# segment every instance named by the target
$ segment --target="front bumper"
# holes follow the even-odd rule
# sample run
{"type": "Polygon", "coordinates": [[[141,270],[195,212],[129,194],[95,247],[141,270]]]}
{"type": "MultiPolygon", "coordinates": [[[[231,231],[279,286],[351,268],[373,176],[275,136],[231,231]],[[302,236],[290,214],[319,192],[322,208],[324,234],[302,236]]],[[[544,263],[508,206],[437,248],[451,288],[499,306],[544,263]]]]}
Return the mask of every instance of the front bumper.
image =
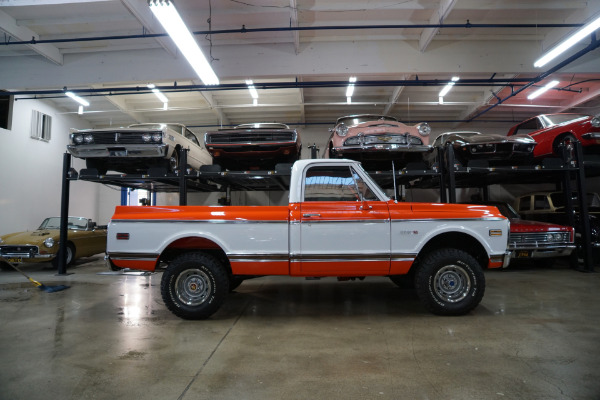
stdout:
{"type": "Polygon", "coordinates": [[[114,145],[92,144],[90,145],[67,145],[67,149],[73,156],[84,159],[89,158],[101,158],[124,157],[155,157],[162,158],[166,157],[168,150],[168,144],[140,144],[114,145]]]}
{"type": "Polygon", "coordinates": [[[528,246],[508,246],[512,253],[511,258],[516,259],[532,259],[545,258],[569,256],[576,247],[574,244],[566,244],[564,245],[553,245],[532,247],[528,246]]]}
{"type": "Polygon", "coordinates": [[[422,153],[430,151],[432,147],[428,145],[414,145],[392,144],[371,144],[367,145],[351,145],[339,147],[335,147],[332,149],[333,153],[340,154],[373,153],[379,153],[384,152],[391,153],[420,152],[422,153]]]}
{"type": "Polygon", "coordinates": [[[49,261],[56,257],[56,254],[43,254],[28,252],[6,251],[1,251],[0,258],[5,262],[13,264],[20,264],[26,262],[44,262],[49,261]]]}

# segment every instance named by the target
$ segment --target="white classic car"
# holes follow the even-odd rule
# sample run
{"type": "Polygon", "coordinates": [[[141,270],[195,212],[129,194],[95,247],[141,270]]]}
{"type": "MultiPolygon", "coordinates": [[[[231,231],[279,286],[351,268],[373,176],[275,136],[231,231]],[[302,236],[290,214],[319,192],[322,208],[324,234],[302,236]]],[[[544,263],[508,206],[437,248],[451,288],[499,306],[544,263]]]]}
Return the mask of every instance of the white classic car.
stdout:
{"type": "Polygon", "coordinates": [[[197,136],[184,125],[167,123],[133,124],[125,128],[114,128],[79,130],[73,130],[70,135],[70,143],[66,148],[74,157],[85,159],[87,168],[96,168],[99,174],[105,174],[107,170],[112,170],[127,173],[135,173],[144,172],[150,167],[165,167],[171,172],[176,172],[179,167],[179,152],[181,148],[188,149],[187,158],[187,164],[194,169],[199,169],[200,166],[212,164],[212,158],[197,136]]]}

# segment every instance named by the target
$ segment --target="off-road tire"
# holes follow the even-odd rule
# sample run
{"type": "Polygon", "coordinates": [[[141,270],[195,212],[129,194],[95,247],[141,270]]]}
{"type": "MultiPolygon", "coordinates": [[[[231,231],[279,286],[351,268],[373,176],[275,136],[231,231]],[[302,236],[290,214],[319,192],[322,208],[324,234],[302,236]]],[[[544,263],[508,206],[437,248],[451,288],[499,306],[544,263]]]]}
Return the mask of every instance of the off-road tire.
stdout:
{"type": "Polygon", "coordinates": [[[164,271],[161,282],[161,294],[166,307],[176,315],[184,319],[196,320],[208,318],[218,310],[225,300],[229,290],[229,281],[227,273],[221,263],[208,254],[197,252],[183,254],[175,258],[164,271]]]}
{"type": "Polygon", "coordinates": [[[481,267],[474,257],[464,251],[452,248],[436,249],[424,257],[415,275],[415,285],[417,294],[423,304],[433,313],[439,315],[463,315],[468,313],[478,305],[483,297],[485,289],[485,277],[481,267]]]}

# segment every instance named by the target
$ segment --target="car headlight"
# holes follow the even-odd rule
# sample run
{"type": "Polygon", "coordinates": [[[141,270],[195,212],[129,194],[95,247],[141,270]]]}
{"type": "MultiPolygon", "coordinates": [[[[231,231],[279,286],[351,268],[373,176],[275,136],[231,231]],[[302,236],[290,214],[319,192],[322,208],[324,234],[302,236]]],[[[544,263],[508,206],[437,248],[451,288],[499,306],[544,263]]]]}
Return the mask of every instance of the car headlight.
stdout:
{"type": "Polygon", "coordinates": [[[83,143],[83,136],[79,134],[73,134],[71,138],[74,144],[79,144],[83,143]]]}
{"type": "Polygon", "coordinates": [[[145,134],[142,134],[142,138],[143,142],[150,142],[151,138],[151,134],[147,133],[143,133],[145,134]]]}
{"type": "Polygon", "coordinates": [[[160,133],[156,133],[152,134],[152,141],[157,142],[161,142],[162,138],[162,134],[160,133]]]}
{"type": "Polygon", "coordinates": [[[336,132],[339,136],[343,137],[347,135],[348,131],[348,127],[343,123],[340,123],[336,128],[336,132]]]}
{"type": "Polygon", "coordinates": [[[600,117],[598,116],[596,116],[591,119],[591,125],[595,127],[600,127],[600,117]]]}
{"type": "Polygon", "coordinates": [[[53,238],[46,238],[43,243],[48,248],[52,248],[54,246],[55,242],[53,238]]]}
{"type": "Polygon", "coordinates": [[[93,135],[91,134],[85,134],[83,137],[83,141],[88,144],[92,143],[93,141],[93,135]]]}
{"type": "Polygon", "coordinates": [[[420,134],[423,136],[428,136],[431,132],[431,128],[428,123],[420,123],[418,127],[419,134],[420,134]]]}

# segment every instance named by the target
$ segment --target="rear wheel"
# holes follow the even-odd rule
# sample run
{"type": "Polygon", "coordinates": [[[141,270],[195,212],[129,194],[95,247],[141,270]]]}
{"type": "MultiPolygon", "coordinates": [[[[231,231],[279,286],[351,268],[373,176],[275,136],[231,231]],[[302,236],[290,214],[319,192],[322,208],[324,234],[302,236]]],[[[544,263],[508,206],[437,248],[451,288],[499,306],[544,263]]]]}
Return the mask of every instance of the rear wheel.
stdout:
{"type": "Polygon", "coordinates": [[[179,256],[170,263],[163,274],[161,285],[161,294],[164,302],[168,309],[176,315],[185,319],[206,319],[217,311],[223,303],[229,290],[229,281],[227,273],[221,264],[215,258],[203,253],[187,253],[179,256]]]}
{"type": "Polygon", "coordinates": [[[576,140],[574,136],[570,134],[566,134],[557,138],[554,144],[554,153],[559,157],[563,158],[563,154],[560,146],[564,146],[566,159],[565,162],[572,162],[575,158],[575,140],[576,140]]]}
{"type": "Polygon", "coordinates": [[[422,303],[432,312],[439,315],[462,315],[469,312],[479,304],[483,296],[485,288],[485,278],[481,267],[474,257],[461,250],[449,248],[435,250],[425,257],[415,275],[415,284],[417,293],[422,303]]]}
{"type": "MultiPolygon", "coordinates": [[[[70,243],[68,243],[66,247],[66,253],[65,262],[66,266],[69,266],[74,262],[75,250],[74,246],[70,243]]],[[[52,260],[52,265],[56,268],[58,268],[58,255],[53,259],[52,260]]]]}

